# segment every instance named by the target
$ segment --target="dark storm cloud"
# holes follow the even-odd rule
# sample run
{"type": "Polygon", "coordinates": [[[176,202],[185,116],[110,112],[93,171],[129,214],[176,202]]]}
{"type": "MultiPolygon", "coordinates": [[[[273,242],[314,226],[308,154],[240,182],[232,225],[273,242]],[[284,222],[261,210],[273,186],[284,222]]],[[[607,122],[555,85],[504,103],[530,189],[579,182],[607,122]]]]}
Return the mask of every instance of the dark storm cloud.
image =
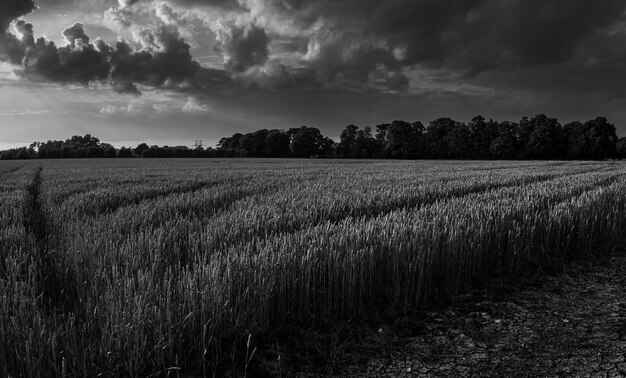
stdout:
{"type": "Polygon", "coordinates": [[[128,94],[132,94],[136,96],[141,96],[141,93],[135,84],[129,81],[115,81],[117,82],[113,82],[112,87],[115,92],[119,93],[128,94]]]}
{"type": "Polygon", "coordinates": [[[217,40],[220,44],[219,49],[222,53],[224,57],[224,64],[226,69],[236,72],[243,72],[254,66],[262,65],[268,60],[270,40],[265,30],[252,24],[237,25],[236,23],[229,25],[224,25],[218,29],[217,36],[217,40]]]}
{"type": "Polygon", "coordinates": [[[351,82],[363,84],[377,78],[386,80],[393,78],[390,82],[394,89],[402,88],[397,83],[408,81],[400,71],[402,66],[389,48],[360,40],[358,36],[327,30],[318,33],[310,40],[306,59],[317,72],[320,79],[325,82],[333,81],[337,78],[351,82]]]}
{"type": "MultiPolygon", "coordinates": [[[[321,21],[320,33],[336,32],[359,35],[363,43],[380,42],[390,51],[403,51],[396,56],[402,65],[426,63],[432,66],[452,65],[478,71],[513,65],[528,65],[558,62],[568,58],[583,39],[621,17],[626,5],[622,0],[502,0],[387,0],[383,1],[365,0],[171,0],[175,4],[228,7],[238,5],[249,11],[257,20],[285,17],[304,30],[321,21]]],[[[131,5],[139,0],[120,0],[124,4],[131,5]]]]}
{"type": "MultiPolygon", "coordinates": [[[[447,69],[471,75],[485,71],[564,62],[572,56],[583,41],[622,17],[626,4],[620,0],[556,0],[552,1],[534,0],[397,0],[375,1],[349,0],[239,0],[259,22],[280,18],[294,23],[301,31],[316,30],[310,38],[307,56],[323,81],[333,80],[338,74],[353,82],[365,82],[372,76],[382,76],[381,68],[395,84],[403,81],[399,68],[411,68],[417,65],[440,69],[447,69]]],[[[280,26],[274,26],[274,32],[281,33],[280,26]]],[[[197,0],[198,5],[206,2],[197,0]]]]}
{"type": "Polygon", "coordinates": [[[9,26],[14,20],[35,10],[36,6],[32,0],[2,0],[0,3],[0,61],[8,61],[12,63],[19,63],[23,56],[23,51],[22,44],[14,34],[8,32],[9,26]]]}
{"type": "Polygon", "coordinates": [[[449,67],[473,73],[494,69],[507,69],[518,66],[526,66],[566,61],[587,37],[607,26],[620,17],[625,5],[622,1],[608,0],[594,1],[578,0],[532,1],[468,1],[457,7],[446,7],[447,3],[421,2],[415,4],[409,9],[400,9],[395,2],[388,3],[378,11],[374,26],[374,32],[389,36],[389,41],[395,46],[401,47],[406,43],[406,55],[401,61],[406,64],[424,63],[434,67],[449,67]],[[399,17],[403,12],[407,12],[405,18],[392,23],[392,17],[399,17]]]}
{"type": "MultiPolygon", "coordinates": [[[[291,20],[309,40],[305,59],[310,67],[316,70],[321,81],[343,80],[351,83],[386,82],[391,89],[407,88],[408,80],[404,74],[406,70],[426,68],[449,72],[452,80],[460,74],[469,77],[491,72],[515,72],[531,67],[555,67],[561,64],[579,63],[583,68],[585,59],[595,60],[595,56],[582,47],[594,38],[606,40],[605,29],[623,19],[626,3],[620,0],[557,0],[551,1],[529,0],[397,0],[375,1],[349,0],[242,0],[242,2],[259,21],[275,19],[291,20]]],[[[605,64],[613,66],[611,58],[603,57],[596,61],[595,70],[601,72],[605,64]]],[[[621,50],[621,43],[612,43],[610,50],[621,50]]],[[[533,81],[531,77],[519,76],[522,81],[533,81]]],[[[274,26],[273,32],[281,34],[280,26],[274,26]]],[[[568,78],[557,74],[564,82],[568,78]]]]}
{"type": "MultiPolygon", "coordinates": [[[[254,87],[277,89],[318,87],[322,85],[360,90],[372,88],[402,92],[419,83],[421,70],[435,70],[447,80],[484,86],[533,85],[540,89],[542,84],[532,77],[547,76],[543,83],[552,83],[551,91],[574,86],[582,92],[594,86],[594,80],[606,80],[603,70],[619,77],[624,77],[623,59],[611,50],[619,50],[622,42],[606,37],[606,29],[624,17],[625,3],[621,0],[385,0],[170,0],[166,3],[154,0],[106,0],[114,6],[106,12],[105,20],[113,22],[111,27],[132,40],[111,46],[100,40],[91,41],[82,25],[78,23],[62,32],[69,44],[59,48],[46,41],[35,41],[32,25],[23,22],[14,25],[15,33],[3,33],[1,53],[3,60],[24,64],[25,73],[51,80],[83,82],[102,79],[109,64],[108,76],[119,92],[138,93],[136,84],[177,87],[171,84],[188,82],[193,88],[205,88],[218,82],[228,92],[254,87]],[[199,65],[191,56],[189,39],[196,47],[198,36],[188,31],[192,13],[195,21],[205,22],[205,36],[222,56],[224,70],[209,70],[199,65]],[[226,11],[202,13],[203,7],[219,7],[226,11]],[[572,73],[575,84],[571,84],[565,74],[559,71],[572,73]],[[604,47],[600,50],[591,47],[592,40],[604,47]]],[[[1,14],[0,25],[8,28],[11,21],[35,9],[31,1],[13,1],[9,11],[1,14]]],[[[49,3],[68,3],[76,0],[43,0],[49,3]]]]}
{"type": "Polygon", "coordinates": [[[24,57],[26,48],[34,45],[33,25],[22,20],[20,20],[14,24],[14,30],[21,35],[21,38],[9,32],[0,33],[0,61],[6,61],[16,65],[20,63],[24,57]]]}
{"type": "Polygon", "coordinates": [[[192,57],[189,51],[190,47],[185,41],[180,38],[176,30],[166,27],[162,27],[151,36],[156,48],[152,50],[145,50],[136,51],[126,42],[118,42],[114,51],[111,55],[111,63],[113,67],[111,74],[113,80],[118,81],[139,83],[154,86],[162,86],[167,80],[179,83],[195,76],[200,66],[192,57]]]}
{"type": "Polygon", "coordinates": [[[79,38],[73,40],[71,44],[57,48],[54,43],[40,37],[33,46],[25,46],[24,57],[21,63],[24,75],[37,80],[45,80],[63,82],[88,83],[95,80],[104,80],[109,76],[110,65],[105,56],[95,49],[93,45],[84,42],[79,38]]]}
{"type": "Polygon", "coordinates": [[[626,88],[623,84],[626,80],[626,51],[619,46],[626,46],[626,33],[611,36],[594,35],[581,44],[567,61],[557,64],[536,66],[518,67],[513,75],[506,71],[495,71],[485,72],[472,79],[491,88],[504,90],[512,88],[526,91],[529,96],[540,96],[551,95],[556,98],[566,96],[581,96],[580,100],[574,102],[574,106],[583,103],[587,106],[591,103],[609,103],[626,99],[626,88]]]}
{"type": "Polygon", "coordinates": [[[37,8],[35,4],[32,0],[3,0],[0,4],[0,33],[5,33],[7,30],[11,22],[16,19],[32,12],[37,8]]]}
{"type": "Polygon", "coordinates": [[[306,88],[317,85],[315,71],[306,67],[294,68],[282,63],[278,60],[270,59],[270,51],[271,39],[265,29],[246,19],[239,19],[230,24],[219,23],[215,29],[217,45],[214,49],[223,56],[225,70],[235,82],[244,88],[254,87],[268,89],[306,88]]]}

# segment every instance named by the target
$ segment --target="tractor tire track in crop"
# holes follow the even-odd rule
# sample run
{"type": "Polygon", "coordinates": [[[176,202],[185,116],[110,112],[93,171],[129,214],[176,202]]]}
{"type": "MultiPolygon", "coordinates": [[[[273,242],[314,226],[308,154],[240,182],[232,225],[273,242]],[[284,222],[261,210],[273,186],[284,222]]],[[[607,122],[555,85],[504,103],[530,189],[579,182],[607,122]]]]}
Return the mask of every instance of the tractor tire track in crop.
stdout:
{"type": "Polygon", "coordinates": [[[43,169],[42,167],[38,167],[34,172],[33,178],[30,184],[27,185],[26,190],[27,194],[24,206],[24,228],[34,236],[38,248],[40,252],[46,252],[47,246],[47,222],[46,217],[42,209],[40,198],[41,182],[41,173],[43,169]]]}
{"type": "Polygon", "coordinates": [[[44,208],[41,197],[42,172],[44,168],[40,166],[35,169],[31,183],[26,186],[26,197],[23,209],[23,220],[25,229],[32,237],[34,242],[33,246],[32,257],[36,273],[36,281],[39,285],[38,289],[46,306],[51,310],[56,308],[61,309],[65,312],[75,312],[77,303],[75,282],[67,271],[63,275],[63,270],[59,268],[60,262],[51,243],[52,224],[44,208]]]}
{"type": "MultiPolygon", "coordinates": [[[[111,198],[106,199],[97,204],[99,198],[89,198],[88,196],[76,207],[75,211],[79,214],[95,217],[99,215],[105,215],[114,213],[126,207],[137,205],[143,202],[173,195],[178,195],[195,192],[217,186],[224,182],[219,180],[208,182],[196,182],[172,188],[160,189],[154,189],[128,196],[124,196],[116,195],[111,198]]],[[[83,193],[77,193],[69,197],[75,197],[83,193]]]]}
{"type": "MultiPolygon", "coordinates": [[[[93,210],[87,209],[83,209],[85,213],[94,215],[105,214],[111,214],[119,211],[122,209],[140,204],[147,201],[164,199],[171,196],[193,193],[203,190],[213,188],[227,184],[234,188],[238,188],[243,180],[239,180],[235,182],[231,182],[228,180],[218,180],[216,181],[195,183],[191,185],[143,195],[139,198],[131,199],[124,199],[120,204],[105,205],[104,210],[102,207],[94,214],[93,210]]],[[[218,206],[217,210],[226,210],[232,205],[237,202],[254,195],[264,195],[274,190],[278,190],[286,185],[286,182],[278,180],[278,181],[248,190],[240,190],[238,194],[227,196],[232,198],[232,200],[227,199],[223,205],[218,206]]],[[[216,211],[208,217],[219,213],[216,211]]],[[[312,178],[309,178],[309,181],[316,181],[312,178]]]]}
{"type": "MultiPolygon", "coordinates": [[[[329,216],[319,216],[314,219],[307,219],[277,228],[261,228],[257,230],[257,237],[262,234],[264,239],[284,234],[294,234],[327,222],[337,224],[349,218],[356,218],[367,220],[383,216],[398,210],[410,210],[419,209],[440,202],[463,198],[469,196],[503,189],[529,185],[564,178],[587,174],[593,172],[598,172],[597,168],[565,174],[549,174],[525,177],[521,179],[508,182],[495,184],[489,183],[483,183],[456,190],[452,190],[444,194],[436,192],[416,196],[400,202],[392,202],[385,206],[371,210],[367,207],[358,207],[329,216]]],[[[234,238],[230,234],[228,239],[236,241],[228,245],[227,240],[220,240],[218,245],[225,246],[243,245],[253,239],[249,232],[234,238]]],[[[616,181],[620,175],[614,175],[599,180],[598,185],[607,186],[616,181]]]]}
{"type": "Polygon", "coordinates": [[[56,273],[50,254],[48,241],[49,239],[47,218],[42,206],[40,197],[41,185],[41,174],[43,169],[41,166],[35,169],[32,180],[26,187],[26,197],[23,209],[23,220],[26,231],[32,236],[34,243],[34,248],[32,258],[36,267],[37,281],[40,287],[38,289],[46,299],[51,299],[54,295],[53,290],[54,284],[57,280],[56,273]]]}
{"type": "MultiPolygon", "coordinates": [[[[240,189],[232,190],[220,196],[213,198],[210,205],[200,206],[193,203],[187,208],[187,206],[176,206],[176,211],[187,219],[198,219],[207,220],[227,211],[235,204],[252,196],[259,195],[263,195],[276,187],[276,185],[272,185],[260,189],[256,188],[252,189],[240,189]]],[[[156,210],[147,217],[127,217],[127,214],[116,213],[115,216],[122,216],[127,219],[131,218],[124,223],[124,227],[121,231],[122,235],[131,235],[134,233],[139,232],[142,227],[148,227],[152,229],[164,226],[173,217],[163,217],[162,215],[171,212],[171,208],[159,208],[158,202],[155,206],[156,210]]]]}
{"type": "MultiPolygon", "coordinates": [[[[151,190],[129,197],[122,197],[118,196],[95,206],[89,200],[85,204],[77,209],[78,213],[93,216],[113,214],[125,208],[137,205],[147,201],[163,199],[172,196],[187,194],[193,193],[227,184],[236,188],[242,183],[238,182],[231,182],[228,180],[218,180],[209,182],[203,181],[199,182],[195,182],[177,187],[164,189],[157,189],[151,190]]],[[[250,194],[244,194],[239,198],[235,198],[235,202],[251,195],[257,194],[264,194],[274,189],[278,189],[282,185],[270,184],[260,189],[256,188],[245,192],[250,194]]]]}
{"type": "Polygon", "coordinates": [[[0,171],[0,179],[3,177],[18,171],[19,170],[25,166],[26,165],[22,165],[17,167],[9,169],[6,171],[0,171]]]}

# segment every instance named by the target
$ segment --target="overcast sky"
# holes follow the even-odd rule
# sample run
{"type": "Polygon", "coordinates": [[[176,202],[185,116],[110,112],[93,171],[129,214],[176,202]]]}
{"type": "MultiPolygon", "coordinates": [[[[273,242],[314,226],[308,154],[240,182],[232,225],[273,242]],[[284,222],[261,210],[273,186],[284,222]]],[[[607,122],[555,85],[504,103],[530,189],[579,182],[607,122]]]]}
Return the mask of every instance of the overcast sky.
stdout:
{"type": "Polygon", "coordinates": [[[90,133],[117,146],[133,146],[140,142],[192,145],[197,138],[211,145],[223,136],[265,128],[286,128],[304,125],[316,127],[335,139],[346,125],[373,126],[396,119],[426,122],[445,115],[464,122],[477,114],[500,120],[514,120],[544,112],[565,122],[604,115],[617,126],[618,134],[626,137],[626,3],[622,0],[168,0],[38,0],[0,0],[0,148],[42,140],[67,138],[72,135],[90,133]]]}

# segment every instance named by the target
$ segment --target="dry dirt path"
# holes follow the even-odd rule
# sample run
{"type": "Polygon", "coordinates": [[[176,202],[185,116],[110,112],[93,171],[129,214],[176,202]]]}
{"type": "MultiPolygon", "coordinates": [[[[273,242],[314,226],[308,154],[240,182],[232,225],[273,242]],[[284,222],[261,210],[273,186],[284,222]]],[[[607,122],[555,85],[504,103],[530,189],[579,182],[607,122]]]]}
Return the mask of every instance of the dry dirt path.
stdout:
{"type": "Polygon", "coordinates": [[[561,273],[541,276],[515,286],[497,289],[493,287],[456,298],[447,308],[435,311],[422,311],[415,317],[407,318],[373,332],[366,331],[356,338],[353,331],[347,342],[325,343],[316,356],[315,350],[308,356],[323,361],[316,366],[305,367],[294,375],[305,377],[340,376],[347,377],[500,377],[617,377],[626,375],[626,254],[619,254],[605,259],[568,264],[561,273]]]}

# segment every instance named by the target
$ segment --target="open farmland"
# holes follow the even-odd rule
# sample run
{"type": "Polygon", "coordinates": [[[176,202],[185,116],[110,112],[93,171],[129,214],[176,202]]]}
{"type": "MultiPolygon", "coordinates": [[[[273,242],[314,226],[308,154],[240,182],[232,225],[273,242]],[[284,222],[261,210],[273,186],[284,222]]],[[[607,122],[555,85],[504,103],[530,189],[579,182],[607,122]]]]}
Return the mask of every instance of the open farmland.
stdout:
{"type": "Polygon", "coordinates": [[[380,310],[401,314],[416,306],[462,292],[493,277],[516,277],[590,255],[603,255],[623,246],[626,232],[626,165],[620,163],[506,162],[425,162],[290,160],[120,160],[0,162],[0,372],[18,376],[56,375],[61,376],[141,376],[172,373],[206,375],[230,369],[244,375],[254,347],[249,338],[268,341],[283,327],[312,328],[329,321],[366,320],[380,310]]]}

